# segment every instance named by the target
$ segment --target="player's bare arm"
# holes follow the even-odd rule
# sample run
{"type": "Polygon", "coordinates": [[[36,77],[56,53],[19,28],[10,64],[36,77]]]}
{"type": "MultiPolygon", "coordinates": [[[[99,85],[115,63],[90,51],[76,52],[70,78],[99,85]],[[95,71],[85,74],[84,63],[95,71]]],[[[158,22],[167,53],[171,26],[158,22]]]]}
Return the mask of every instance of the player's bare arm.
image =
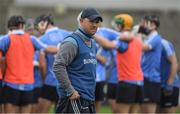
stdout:
{"type": "Polygon", "coordinates": [[[115,48],[116,48],[116,44],[114,42],[110,41],[103,37],[98,35],[94,35],[94,37],[97,43],[101,45],[102,47],[110,49],[115,48]]]}
{"type": "Polygon", "coordinates": [[[178,64],[177,59],[175,54],[172,55],[167,58],[168,60],[171,64],[170,72],[169,77],[167,81],[167,84],[171,85],[173,82],[178,69],[178,64]]]}

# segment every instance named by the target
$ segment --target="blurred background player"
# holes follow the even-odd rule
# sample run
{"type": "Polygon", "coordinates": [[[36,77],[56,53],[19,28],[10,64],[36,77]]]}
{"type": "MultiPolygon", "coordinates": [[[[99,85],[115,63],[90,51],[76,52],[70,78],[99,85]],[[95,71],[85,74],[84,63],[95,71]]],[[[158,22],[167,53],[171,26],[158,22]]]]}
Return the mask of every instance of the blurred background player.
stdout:
{"type": "MultiPolygon", "coordinates": [[[[117,113],[118,112],[116,106],[116,99],[115,101],[116,93],[116,88],[118,81],[117,76],[116,55],[116,49],[109,49],[105,48],[108,52],[108,56],[105,58],[107,58],[106,73],[107,89],[107,93],[106,95],[108,102],[110,105],[111,109],[113,113],[117,113]]],[[[102,28],[99,28],[96,34],[97,35],[104,37],[102,38],[106,38],[110,41],[116,40],[117,36],[118,38],[120,33],[112,29],[104,27],[100,27],[102,28]]]]}
{"type": "MultiPolygon", "coordinates": [[[[52,104],[56,104],[58,100],[58,96],[57,93],[56,88],[58,84],[58,82],[54,73],[52,69],[53,64],[54,60],[54,54],[45,54],[46,62],[46,69],[45,80],[44,80],[42,89],[41,94],[39,101],[40,109],[41,109],[40,112],[45,113],[47,113],[49,109],[52,105],[52,104]]],[[[36,18],[35,22],[37,26],[38,31],[43,35],[41,37],[40,35],[40,40],[44,43],[48,45],[51,45],[56,46],[62,42],[64,38],[68,36],[71,32],[61,29],[60,29],[54,25],[54,21],[52,16],[50,15],[45,15],[45,14],[36,18]]]]}
{"type": "Polygon", "coordinates": [[[48,46],[42,43],[35,38],[24,32],[24,28],[25,22],[22,16],[11,16],[8,21],[8,29],[12,32],[0,39],[0,50],[5,54],[6,60],[6,65],[7,65],[5,74],[4,79],[3,95],[5,107],[4,111],[6,112],[4,113],[30,113],[31,111],[32,104],[33,100],[33,91],[34,87],[33,85],[34,81],[33,72],[33,61],[34,49],[42,49],[47,52],[55,53],[57,52],[57,48],[56,47],[48,46]]]}
{"type": "Polygon", "coordinates": [[[160,100],[160,81],[161,83],[160,70],[161,52],[162,50],[161,37],[157,30],[159,28],[160,24],[159,18],[157,16],[153,15],[152,15],[148,17],[148,21],[146,21],[144,27],[148,32],[146,32],[147,36],[144,40],[144,47],[143,51],[142,62],[141,66],[143,71],[144,77],[144,94],[143,107],[142,109],[144,113],[155,113],[157,104],[160,100]]]}
{"type": "Polygon", "coordinates": [[[46,63],[44,56],[41,55],[45,53],[38,51],[36,51],[34,57],[34,62],[33,60],[34,68],[34,80],[35,78],[34,86],[34,100],[32,109],[32,113],[38,113],[40,111],[39,108],[40,107],[41,107],[39,103],[39,98],[41,94],[42,87],[44,78],[45,77],[46,69],[46,65],[45,61],[46,63]]]}
{"type": "MultiPolygon", "coordinates": [[[[118,41],[119,45],[121,48],[117,48],[117,52],[118,54],[116,59],[117,61],[116,65],[120,67],[118,68],[117,69],[118,73],[118,77],[119,83],[116,90],[116,102],[117,102],[116,106],[117,112],[121,113],[124,112],[128,113],[129,112],[138,112],[140,107],[139,108],[139,103],[142,103],[143,97],[142,87],[143,83],[143,77],[140,65],[141,61],[141,54],[142,48],[141,37],[137,37],[136,35],[137,38],[129,36],[129,32],[131,29],[133,25],[133,20],[131,16],[127,14],[120,14],[122,15],[117,15],[114,20],[115,29],[120,32],[121,32],[119,36],[118,35],[118,40],[123,39],[123,40],[128,41],[123,35],[130,37],[131,42],[130,40],[128,46],[128,49],[124,42],[120,41],[118,41]],[[128,68],[130,68],[127,70],[123,69],[127,67],[128,68]],[[136,51],[136,53],[132,53],[135,49],[136,51]],[[136,58],[135,61],[136,62],[133,62],[134,58],[136,58]],[[133,69],[134,70],[129,71],[129,69],[133,69]],[[130,55],[128,58],[128,54],[130,54],[130,55]],[[130,76],[131,78],[131,79],[129,78],[130,76]],[[131,64],[134,63],[133,65],[131,64]],[[137,96],[135,95],[138,94],[137,96]],[[129,46],[130,44],[130,48],[129,46]],[[121,54],[122,52],[122,56],[121,54]]],[[[109,48],[110,46],[114,47],[113,46],[112,42],[105,42],[101,45],[104,45],[109,48]]],[[[100,44],[102,43],[99,38],[96,37],[96,39],[100,44]]]]}
{"type": "Polygon", "coordinates": [[[34,20],[35,19],[30,18],[26,20],[25,27],[25,31],[31,35],[35,36],[39,36],[37,29],[36,31],[36,26],[34,20]]]}
{"type": "MultiPolygon", "coordinates": [[[[39,111],[38,100],[40,96],[41,93],[42,83],[43,80],[41,79],[44,79],[46,71],[46,64],[44,56],[41,55],[44,55],[44,52],[36,50],[34,56],[34,62],[33,60],[34,68],[34,90],[33,94],[34,94],[32,110],[31,112],[34,113],[38,113],[39,111]]],[[[39,35],[34,25],[35,25],[34,22],[34,20],[32,19],[27,19],[26,22],[25,31],[31,35],[34,36],[39,36],[39,35]]]]}
{"type": "MultiPolygon", "coordinates": [[[[122,41],[121,38],[118,37],[121,37],[121,33],[113,33],[113,30],[103,29],[107,32],[104,32],[104,33],[100,35],[96,34],[95,37],[96,41],[105,48],[111,49],[115,49],[121,51],[121,52],[125,52],[128,48],[128,46],[127,42],[122,41]],[[106,37],[108,38],[103,38],[106,37]],[[109,39],[111,40],[106,40],[109,39]]],[[[116,98],[117,96],[116,94],[118,93],[114,91],[111,92],[115,92],[115,95],[112,95],[111,93],[110,98],[111,96],[110,100],[109,100],[114,113],[120,112],[120,109],[116,102],[117,102],[116,98]],[[115,101],[114,99],[113,97],[115,97],[115,101]]],[[[120,24],[113,23],[113,25],[116,31],[117,30],[119,32],[120,32],[122,28],[123,27],[118,25],[120,24]]],[[[109,85],[115,90],[115,88],[117,92],[117,90],[117,85],[115,86],[114,84],[113,86],[109,85]]],[[[116,60],[116,64],[117,66],[117,62],[116,60]]],[[[115,79],[117,78],[115,77],[114,77],[115,79]]],[[[113,21],[114,23],[114,20],[113,21]]],[[[122,25],[122,22],[121,23],[122,25]]],[[[117,61],[117,58],[116,59],[117,61]]],[[[116,84],[116,81],[115,82],[116,84]]]]}
{"type": "MultiPolygon", "coordinates": [[[[0,113],[3,113],[4,111],[3,95],[3,80],[5,72],[6,67],[6,63],[4,55],[2,51],[0,51],[0,113]]],[[[0,35],[0,39],[3,38],[4,35],[0,35]]]]}
{"type": "MultiPolygon", "coordinates": [[[[141,68],[141,63],[142,45],[142,41],[141,36],[137,35],[134,35],[134,33],[131,37],[131,31],[133,24],[133,18],[128,14],[118,14],[120,15],[116,15],[114,20],[117,27],[121,33],[121,35],[126,35],[131,39],[126,38],[123,40],[127,40],[128,42],[128,48],[125,52],[121,52],[121,50],[117,50],[117,54],[116,58],[117,62],[118,80],[119,82],[117,87],[116,100],[119,114],[120,113],[130,113],[128,112],[134,113],[138,113],[140,108],[140,104],[142,103],[143,99],[143,74],[141,68]]],[[[120,39],[124,39],[121,36],[120,39]]]]}
{"type": "Polygon", "coordinates": [[[101,106],[102,101],[104,101],[105,94],[104,89],[106,77],[106,72],[105,68],[107,61],[107,50],[104,49],[97,44],[96,43],[97,47],[97,52],[96,57],[97,61],[96,70],[96,84],[95,95],[95,99],[96,113],[99,113],[101,106]]]}
{"type": "Polygon", "coordinates": [[[2,58],[1,60],[2,56],[3,56],[1,50],[0,52],[0,113],[2,113],[3,109],[3,102],[2,89],[2,85],[3,75],[2,68],[3,70],[2,66],[3,62],[2,64],[2,58]]]}
{"type": "Polygon", "coordinates": [[[164,39],[162,39],[162,45],[163,47],[161,59],[161,95],[160,106],[158,112],[161,113],[176,113],[177,106],[178,106],[179,88],[180,84],[179,80],[179,76],[177,75],[178,65],[175,51],[174,47],[172,43],[164,39]]]}
{"type": "MultiPolygon", "coordinates": [[[[140,65],[141,61],[141,54],[142,49],[146,49],[146,45],[142,43],[141,35],[133,35],[135,34],[130,32],[130,31],[133,25],[133,20],[131,16],[127,14],[123,14],[121,15],[117,15],[115,18],[114,23],[116,30],[121,32],[120,37],[120,39],[129,42],[128,47],[124,48],[125,50],[122,51],[120,48],[119,50],[123,52],[120,53],[117,51],[119,54],[119,55],[117,59],[117,65],[121,66],[118,69],[118,76],[120,81],[119,88],[123,87],[122,83],[123,84],[130,88],[129,89],[134,87],[133,91],[128,91],[135,95],[131,96],[130,95],[127,99],[128,95],[124,93],[126,93],[128,89],[124,89],[126,91],[120,93],[123,89],[116,90],[120,92],[119,93],[117,96],[117,102],[119,102],[117,106],[119,112],[139,112],[139,104],[142,103],[143,99],[143,76],[140,65]],[[130,69],[135,69],[130,71],[124,71],[126,70],[122,68],[124,67],[122,66],[131,67],[130,69]],[[128,56],[127,52],[128,53],[131,55],[133,51],[134,53],[136,48],[137,53],[132,56],[128,56]],[[129,44],[131,44],[131,48],[129,50],[129,44]],[[124,61],[127,60],[127,61],[122,63],[120,62],[124,61]],[[130,57],[136,57],[136,59],[135,59],[130,57]],[[126,79],[122,77],[126,77],[125,76],[127,75],[126,79]],[[134,46],[132,48],[132,45],[136,45],[134,46]],[[127,102],[128,103],[123,103],[123,102],[127,102]],[[127,49],[128,52],[125,51],[127,49]],[[138,95],[136,96],[136,92],[138,95]],[[122,57],[125,56],[127,57],[122,57]],[[135,62],[132,61],[134,60],[135,62]],[[133,65],[131,64],[134,63],[133,65]],[[134,72],[136,73],[131,73],[134,72]],[[132,78],[134,79],[129,79],[132,78]],[[118,107],[123,107],[121,108],[118,107]]],[[[112,42],[110,42],[102,41],[102,38],[96,38],[97,42],[107,47],[113,46],[112,42]]],[[[121,45],[123,44],[121,40],[121,45]]]]}
{"type": "Polygon", "coordinates": [[[132,33],[137,34],[141,34],[142,36],[142,38],[143,42],[146,36],[147,38],[147,36],[149,32],[149,31],[146,27],[145,29],[145,25],[144,27],[145,23],[147,23],[149,17],[150,16],[146,15],[141,18],[139,23],[133,27],[132,32],[132,33]]]}

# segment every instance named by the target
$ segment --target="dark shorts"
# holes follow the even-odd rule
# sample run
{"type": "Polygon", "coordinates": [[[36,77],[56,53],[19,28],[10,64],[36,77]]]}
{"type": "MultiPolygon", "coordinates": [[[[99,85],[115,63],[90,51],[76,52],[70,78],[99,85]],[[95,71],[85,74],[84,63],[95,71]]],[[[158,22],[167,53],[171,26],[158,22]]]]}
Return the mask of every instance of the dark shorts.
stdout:
{"type": "Polygon", "coordinates": [[[108,99],[116,99],[116,92],[117,84],[112,83],[108,83],[107,92],[107,96],[106,94],[107,98],[108,99]]]}
{"type": "Polygon", "coordinates": [[[82,98],[81,98],[77,100],[69,100],[69,98],[61,98],[61,100],[60,98],[56,107],[56,113],[93,113],[95,114],[95,103],[93,101],[89,101],[82,98]]]}
{"type": "Polygon", "coordinates": [[[0,80],[0,104],[3,104],[3,97],[2,84],[2,80],[0,80]]]}
{"type": "Polygon", "coordinates": [[[33,104],[33,90],[31,91],[22,91],[14,89],[5,85],[3,88],[3,96],[4,104],[8,103],[13,104],[19,106],[23,106],[31,104],[33,104]]]}
{"type": "Polygon", "coordinates": [[[160,106],[163,108],[174,107],[178,106],[179,92],[179,88],[175,87],[173,89],[173,93],[169,96],[165,96],[163,91],[161,88],[161,95],[160,106]]]}
{"type": "Polygon", "coordinates": [[[105,96],[104,89],[105,82],[98,82],[96,83],[95,96],[95,101],[103,101],[105,96]]]}
{"type": "Polygon", "coordinates": [[[152,82],[146,79],[144,81],[144,97],[143,102],[146,103],[159,103],[160,101],[160,96],[161,90],[160,83],[152,82]]]}
{"type": "Polygon", "coordinates": [[[125,82],[119,82],[117,86],[116,95],[116,102],[119,103],[142,103],[143,101],[143,86],[139,86],[134,84],[132,84],[125,82]]]}
{"type": "Polygon", "coordinates": [[[41,87],[37,87],[39,88],[35,88],[34,91],[34,98],[33,102],[34,104],[38,103],[38,100],[41,94],[41,87]]]}
{"type": "Polygon", "coordinates": [[[58,96],[57,91],[55,86],[43,85],[41,92],[41,93],[40,97],[48,100],[53,102],[57,102],[58,100],[58,96]]]}

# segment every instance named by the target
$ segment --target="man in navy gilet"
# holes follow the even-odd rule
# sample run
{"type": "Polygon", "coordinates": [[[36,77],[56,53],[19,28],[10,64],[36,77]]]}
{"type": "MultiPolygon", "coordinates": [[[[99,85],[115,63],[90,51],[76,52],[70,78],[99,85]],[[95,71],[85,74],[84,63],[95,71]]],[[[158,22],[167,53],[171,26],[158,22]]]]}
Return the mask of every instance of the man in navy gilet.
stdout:
{"type": "Polygon", "coordinates": [[[96,9],[90,8],[86,8],[80,13],[78,17],[79,27],[76,31],[65,39],[61,44],[58,54],[56,55],[54,64],[53,69],[57,78],[59,82],[58,90],[59,100],[56,109],[56,113],[95,113],[95,108],[94,104],[95,96],[95,89],[96,81],[95,83],[96,73],[96,48],[93,36],[96,32],[100,24],[103,20],[102,18],[96,9]]]}

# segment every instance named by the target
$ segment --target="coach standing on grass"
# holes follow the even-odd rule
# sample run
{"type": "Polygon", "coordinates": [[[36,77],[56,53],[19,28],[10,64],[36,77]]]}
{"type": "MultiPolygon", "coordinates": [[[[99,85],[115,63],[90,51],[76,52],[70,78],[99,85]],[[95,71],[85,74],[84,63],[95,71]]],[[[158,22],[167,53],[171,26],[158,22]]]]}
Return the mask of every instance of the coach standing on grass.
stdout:
{"type": "Polygon", "coordinates": [[[59,99],[56,110],[56,113],[95,113],[94,99],[95,95],[95,90],[96,60],[96,50],[95,43],[93,39],[93,36],[96,32],[100,24],[103,20],[99,13],[98,13],[96,9],[91,8],[87,8],[83,10],[79,16],[78,20],[79,24],[79,28],[72,34],[63,41],[61,45],[58,53],[56,56],[54,64],[54,71],[59,82],[58,92],[59,96],[59,99]]]}

